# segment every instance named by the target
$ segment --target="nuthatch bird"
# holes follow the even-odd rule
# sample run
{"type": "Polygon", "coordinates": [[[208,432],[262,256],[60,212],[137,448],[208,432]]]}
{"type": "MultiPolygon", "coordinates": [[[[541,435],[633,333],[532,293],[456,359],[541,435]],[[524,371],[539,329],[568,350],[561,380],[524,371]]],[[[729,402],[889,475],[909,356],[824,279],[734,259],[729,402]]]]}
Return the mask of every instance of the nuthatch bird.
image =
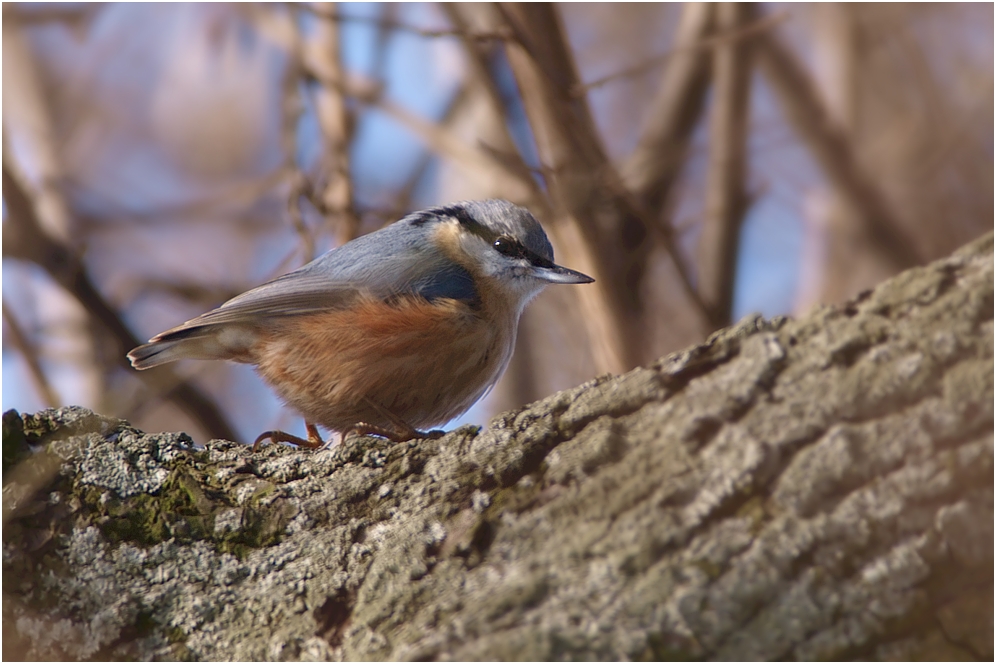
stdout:
{"type": "Polygon", "coordinates": [[[498,381],[512,356],[519,317],[526,304],[549,283],[578,284],[593,282],[593,278],[553,263],[553,249],[539,222],[525,209],[500,199],[457,203],[413,213],[396,222],[332,250],[303,267],[253,289],[196,318],[160,334],[127,354],[134,368],[145,369],[180,359],[223,359],[252,364],[282,399],[305,417],[308,440],[279,431],[264,432],[255,443],[268,439],[314,448],[324,445],[315,424],[342,433],[372,433],[398,441],[416,437],[419,429],[442,425],[470,408],[498,381]]]}

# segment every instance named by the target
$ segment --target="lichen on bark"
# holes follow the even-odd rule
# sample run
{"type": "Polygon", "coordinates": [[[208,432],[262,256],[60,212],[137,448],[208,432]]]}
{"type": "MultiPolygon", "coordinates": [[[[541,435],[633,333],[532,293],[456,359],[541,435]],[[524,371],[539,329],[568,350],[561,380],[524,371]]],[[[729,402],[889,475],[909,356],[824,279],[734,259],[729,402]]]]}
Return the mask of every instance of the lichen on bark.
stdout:
{"type": "Polygon", "coordinates": [[[467,426],[438,439],[395,443],[366,437],[314,453],[272,445],[255,455],[244,445],[216,440],[199,447],[183,434],[148,434],[77,407],[4,418],[4,658],[311,659],[666,659],[993,658],[993,254],[991,233],[947,259],[903,273],[843,306],[823,308],[800,320],[748,318],[697,346],[621,376],[606,376],[495,418],[485,432],[467,426]]]}

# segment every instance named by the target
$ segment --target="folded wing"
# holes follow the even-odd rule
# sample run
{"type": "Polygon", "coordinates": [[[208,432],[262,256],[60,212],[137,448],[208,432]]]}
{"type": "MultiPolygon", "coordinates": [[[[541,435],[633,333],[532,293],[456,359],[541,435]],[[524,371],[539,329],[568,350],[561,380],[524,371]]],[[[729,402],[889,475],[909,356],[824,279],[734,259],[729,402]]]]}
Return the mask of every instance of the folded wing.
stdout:
{"type": "Polygon", "coordinates": [[[386,301],[402,296],[416,296],[432,301],[443,297],[473,303],[478,297],[473,278],[464,268],[447,257],[426,239],[426,230],[402,220],[374,233],[364,236],[331,251],[301,268],[235,297],[217,308],[172,329],[156,335],[151,341],[127,354],[135,368],[143,369],[179,359],[238,359],[254,341],[258,332],[283,317],[347,308],[360,297],[374,298],[386,301]]]}

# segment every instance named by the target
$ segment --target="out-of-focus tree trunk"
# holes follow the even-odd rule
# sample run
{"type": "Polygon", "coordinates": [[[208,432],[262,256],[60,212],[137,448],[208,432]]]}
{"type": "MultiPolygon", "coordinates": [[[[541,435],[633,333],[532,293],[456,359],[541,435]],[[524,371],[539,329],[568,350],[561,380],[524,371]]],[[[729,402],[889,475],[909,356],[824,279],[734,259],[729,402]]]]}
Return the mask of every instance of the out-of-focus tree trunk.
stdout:
{"type": "MultiPolygon", "coordinates": [[[[491,5],[471,3],[447,3],[442,7],[452,25],[462,33],[461,40],[468,73],[465,93],[466,99],[459,112],[445,123],[468,144],[485,150],[524,174],[524,180],[533,181],[509,131],[508,112],[492,70],[490,58],[496,44],[479,42],[469,37],[470,33],[485,30],[489,24],[493,24],[495,8],[491,5]]],[[[544,363],[532,353],[539,340],[525,330],[531,323],[540,324],[549,317],[528,307],[521,320],[515,351],[505,373],[488,398],[500,411],[540,398],[542,390],[537,373],[544,363]]],[[[460,165],[446,162],[440,166],[440,200],[484,199],[502,196],[502,189],[494,182],[468,177],[460,165]]],[[[543,195],[535,186],[530,200],[518,201],[539,213],[538,202],[543,195]]]]}
{"type": "Polygon", "coordinates": [[[599,208],[607,208],[606,181],[611,177],[585,99],[571,99],[570,92],[579,81],[563,29],[555,8],[544,4],[503,6],[524,44],[509,44],[508,54],[533,131],[553,205],[552,235],[574,267],[597,278],[593,287],[577,290],[597,365],[601,371],[620,372],[635,364],[638,327],[634,313],[634,292],[627,293],[622,285],[620,249],[605,234],[607,229],[620,224],[598,219],[599,208]]]}
{"type": "Polygon", "coordinates": [[[796,55],[775,35],[765,34],[758,37],[755,44],[755,56],[780,103],[784,115],[822,169],[835,193],[846,205],[850,214],[859,221],[850,227],[858,235],[848,240],[852,243],[858,243],[874,253],[876,262],[884,266],[889,274],[921,262],[919,253],[884,193],[878,179],[865,169],[847,132],[839,125],[796,55]]]}
{"type": "MultiPolygon", "coordinates": [[[[698,246],[698,289],[709,310],[713,324],[717,327],[728,325],[732,319],[733,296],[737,270],[740,227],[748,206],[748,194],[746,190],[747,134],[751,70],[749,42],[729,41],[717,46],[713,58],[713,96],[710,110],[709,161],[706,189],[706,211],[698,246]]],[[[718,31],[733,32],[744,25],[749,15],[746,3],[723,2],[716,7],[718,31]]]]}
{"type": "MultiPolygon", "coordinates": [[[[119,366],[129,367],[125,352],[139,345],[140,341],[130,331],[117,312],[92,282],[81,259],[73,252],[73,248],[51,237],[41,228],[26,193],[5,167],[3,171],[3,191],[9,220],[5,229],[3,255],[33,262],[46,272],[81,308],[90,324],[104,330],[113,347],[112,356],[119,366]]],[[[141,374],[141,380],[163,398],[173,402],[210,436],[233,439],[235,435],[225,416],[220,411],[217,404],[196,387],[180,378],[168,367],[159,367],[141,374]]]]}
{"type": "MultiPolygon", "coordinates": [[[[867,240],[864,219],[848,203],[837,189],[828,188],[814,194],[811,200],[810,224],[806,230],[802,285],[797,299],[796,310],[805,311],[818,302],[838,302],[888,277],[894,269],[867,240]]],[[[811,7],[813,12],[811,30],[814,38],[815,62],[815,81],[824,99],[829,116],[853,145],[860,140],[860,89],[858,69],[861,65],[861,44],[853,7],[842,4],[822,4],[811,7]]]]}

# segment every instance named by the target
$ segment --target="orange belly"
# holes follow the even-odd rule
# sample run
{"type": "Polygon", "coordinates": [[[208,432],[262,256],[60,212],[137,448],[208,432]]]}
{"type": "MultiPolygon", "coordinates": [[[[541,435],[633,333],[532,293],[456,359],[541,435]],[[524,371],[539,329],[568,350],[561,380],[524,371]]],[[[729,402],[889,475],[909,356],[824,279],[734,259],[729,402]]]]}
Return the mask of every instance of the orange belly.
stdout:
{"type": "Polygon", "coordinates": [[[416,429],[439,426],[469,409],[499,378],[514,348],[515,320],[490,325],[466,304],[453,300],[404,299],[390,304],[371,300],[361,301],[349,309],[286,318],[261,335],[252,352],[254,363],[265,380],[307,420],[340,431],[360,421],[389,428],[393,424],[365,401],[365,397],[416,429]]]}

